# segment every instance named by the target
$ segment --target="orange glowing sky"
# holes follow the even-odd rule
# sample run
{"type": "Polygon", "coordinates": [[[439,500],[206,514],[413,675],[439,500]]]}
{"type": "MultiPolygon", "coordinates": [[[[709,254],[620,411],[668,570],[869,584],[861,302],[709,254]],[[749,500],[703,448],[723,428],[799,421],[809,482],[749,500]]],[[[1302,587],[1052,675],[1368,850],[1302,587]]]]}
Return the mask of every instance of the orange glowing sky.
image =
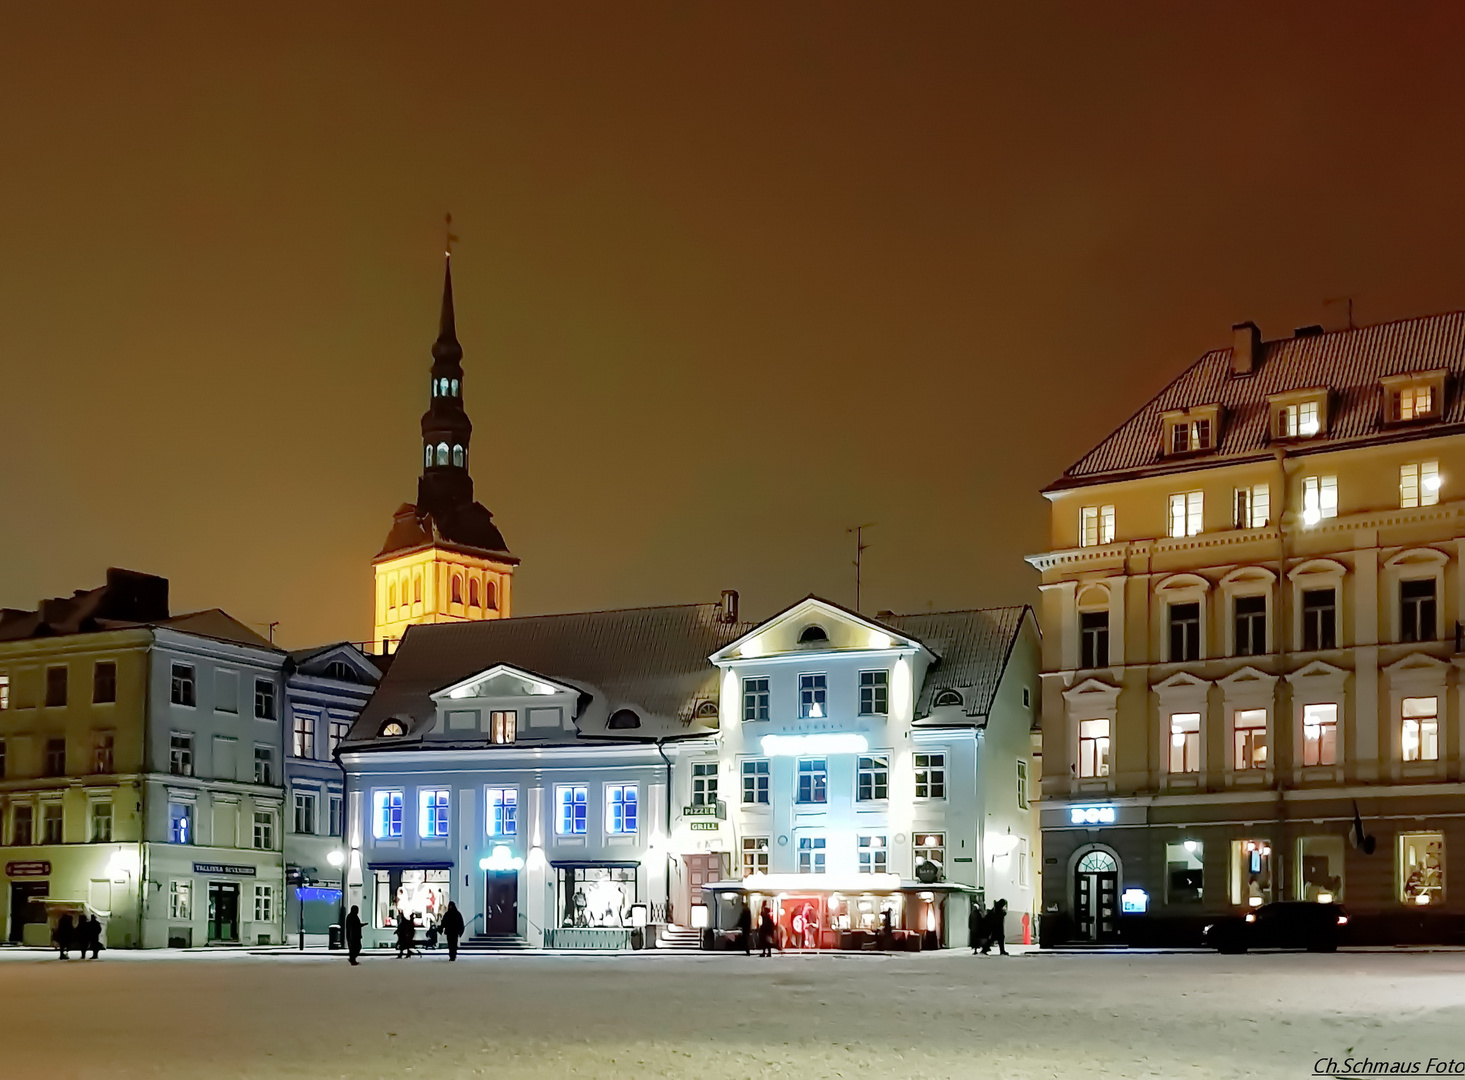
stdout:
{"type": "Polygon", "coordinates": [[[1464,11],[1448,4],[1141,5],[601,4],[11,5],[0,22],[0,360],[4,389],[0,603],[15,607],[100,582],[108,564],[169,575],[176,609],[218,605],[296,645],[369,634],[370,563],[400,502],[412,500],[440,282],[441,214],[455,215],[455,278],[478,491],[523,563],[514,592],[517,614],[709,599],[740,588],[748,615],[763,615],[810,591],[852,602],[850,525],[871,520],[865,608],[936,609],[1030,600],[1035,579],[1020,557],[1045,545],[1044,484],[1243,317],[1273,336],[1347,316],[1323,298],[1354,294],[1361,323],[1465,306],[1464,11]]]}

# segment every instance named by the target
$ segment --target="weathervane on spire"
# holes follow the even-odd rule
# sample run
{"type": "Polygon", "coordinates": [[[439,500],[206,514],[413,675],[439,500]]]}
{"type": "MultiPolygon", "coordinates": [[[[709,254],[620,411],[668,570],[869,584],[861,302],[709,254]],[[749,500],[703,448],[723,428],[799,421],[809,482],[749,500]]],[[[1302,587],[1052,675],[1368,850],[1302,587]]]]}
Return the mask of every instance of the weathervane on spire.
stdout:
{"type": "Polygon", "coordinates": [[[450,212],[445,214],[445,255],[450,257],[452,253],[452,244],[460,239],[451,231],[452,217],[450,212]]]}

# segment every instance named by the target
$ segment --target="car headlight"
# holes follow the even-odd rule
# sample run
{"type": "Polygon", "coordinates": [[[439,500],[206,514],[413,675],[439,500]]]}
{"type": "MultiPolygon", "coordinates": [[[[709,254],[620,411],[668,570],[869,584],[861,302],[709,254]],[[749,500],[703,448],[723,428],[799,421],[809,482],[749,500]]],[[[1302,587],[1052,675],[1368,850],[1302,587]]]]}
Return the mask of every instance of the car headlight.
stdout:
{"type": "Polygon", "coordinates": [[[1245,922],[1250,923],[1254,923],[1256,920],[1255,913],[1247,913],[1245,916],[1245,922]]]}
{"type": "Polygon", "coordinates": [[[1338,926],[1343,926],[1347,924],[1349,920],[1346,915],[1339,915],[1336,921],[1338,926]]]}

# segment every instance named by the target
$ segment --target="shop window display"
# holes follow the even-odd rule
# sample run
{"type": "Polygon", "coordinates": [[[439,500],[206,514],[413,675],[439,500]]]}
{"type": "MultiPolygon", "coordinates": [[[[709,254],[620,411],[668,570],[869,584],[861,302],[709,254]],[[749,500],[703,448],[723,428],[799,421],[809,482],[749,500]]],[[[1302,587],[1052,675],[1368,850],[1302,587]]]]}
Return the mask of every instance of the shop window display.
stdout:
{"type": "Polygon", "coordinates": [[[1402,834],[1399,839],[1401,901],[1408,904],[1423,905],[1442,902],[1444,898],[1444,838],[1441,832],[1402,834]]]}
{"type": "Polygon", "coordinates": [[[1343,836],[1314,836],[1300,838],[1298,842],[1298,895],[1304,900],[1325,903],[1338,903],[1344,900],[1344,871],[1345,841],[1343,836]]]}
{"type": "Polygon", "coordinates": [[[1200,904],[1203,898],[1204,873],[1203,868],[1203,844],[1192,839],[1166,845],[1166,901],[1171,904],[1200,904]]]}
{"type": "Polygon", "coordinates": [[[1266,840],[1248,839],[1231,841],[1231,868],[1230,901],[1234,906],[1259,907],[1273,899],[1272,850],[1270,842],[1266,840]]]}
{"type": "Polygon", "coordinates": [[[444,869],[375,869],[376,900],[375,905],[375,925],[382,929],[395,929],[399,912],[405,912],[417,927],[423,928],[440,920],[447,907],[451,871],[444,869]]]}
{"type": "Polygon", "coordinates": [[[556,868],[557,915],[560,927],[603,928],[618,928],[631,926],[631,909],[637,898],[637,872],[635,866],[563,866],[556,868]]]}

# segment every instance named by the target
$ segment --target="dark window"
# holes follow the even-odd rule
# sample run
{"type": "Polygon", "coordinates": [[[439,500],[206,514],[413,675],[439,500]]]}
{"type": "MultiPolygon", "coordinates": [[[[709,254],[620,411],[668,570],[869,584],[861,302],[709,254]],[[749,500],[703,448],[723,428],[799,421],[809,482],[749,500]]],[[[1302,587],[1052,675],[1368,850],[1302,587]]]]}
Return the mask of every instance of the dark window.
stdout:
{"type": "Polygon", "coordinates": [[[106,661],[99,661],[94,666],[93,703],[112,703],[116,701],[116,666],[114,662],[106,661]]]}
{"type": "Polygon", "coordinates": [[[255,687],[255,714],[256,718],[272,720],[276,718],[275,707],[275,687],[273,683],[267,680],[257,679],[255,687]]]}
{"type": "Polygon", "coordinates": [[[1336,648],[1336,608],[1335,591],[1331,589],[1304,590],[1302,598],[1303,651],[1314,651],[1336,648]]]}
{"type": "Polygon", "coordinates": [[[46,674],[46,705],[50,707],[65,706],[67,702],[68,678],[68,669],[64,666],[48,668],[46,674]]]}
{"type": "Polygon", "coordinates": [[[333,661],[326,667],[326,677],[341,682],[354,683],[358,681],[356,670],[350,665],[342,661],[333,661]]]}
{"type": "Polygon", "coordinates": [[[194,708],[196,702],[195,670],[192,666],[180,664],[173,664],[171,670],[171,703],[194,708]]]}
{"type": "Polygon", "coordinates": [[[170,738],[169,772],[173,775],[184,776],[194,776],[193,747],[193,739],[191,735],[185,734],[172,734],[170,738]]]}
{"type": "Polygon", "coordinates": [[[1191,603],[1173,604],[1169,606],[1170,661],[1194,661],[1200,659],[1200,605],[1197,601],[1191,603]]]}
{"type": "Polygon", "coordinates": [[[45,775],[49,777],[58,777],[66,775],[66,740],[62,738],[47,739],[45,750],[45,775]]]}
{"type": "Polygon", "coordinates": [[[1415,580],[1405,580],[1400,583],[1400,640],[1406,642],[1422,642],[1434,640],[1436,633],[1436,581],[1432,578],[1415,580]]]}
{"type": "Polygon", "coordinates": [[[640,727],[640,720],[638,714],[628,709],[622,709],[612,713],[606,726],[610,729],[632,729],[640,727]]]}
{"type": "Polygon", "coordinates": [[[796,800],[799,803],[827,803],[827,768],[825,759],[801,760],[798,764],[798,780],[796,800]]]}
{"type": "Polygon", "coordinates": [[[820,626],[816,624],[806,627],[801,633],[798,640],[800,644],[808,644],[827,643],[829,639],[826,631],[820,626]]]}
{"type": "Polygon", "coordinates": [[[1236,598],[1234,606],[1234,630],[1235,656],[1260,656],[1266,652],[1266,596],[1243,596],[1236,598]]]}
{"type": "Polygon", "coordinates": [[[1109,661],[1109,612],[1105,610],[1101,611],[1081,612],[1080,619],[1081,668],[1088,669],[1108,666],[1109,661]]]}

